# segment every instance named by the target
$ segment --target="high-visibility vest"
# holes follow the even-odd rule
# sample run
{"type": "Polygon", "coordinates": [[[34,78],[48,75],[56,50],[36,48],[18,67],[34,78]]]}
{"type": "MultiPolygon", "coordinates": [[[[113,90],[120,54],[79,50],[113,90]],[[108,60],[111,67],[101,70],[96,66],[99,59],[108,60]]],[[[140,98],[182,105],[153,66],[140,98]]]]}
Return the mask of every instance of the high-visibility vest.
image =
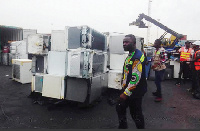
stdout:
{"type": "Polygon", "coordinates": [[[188,52],[184,52],[184,47],[182,47],[181,50],[180,61],[190,61],[190,57],[192,49],[193,48],[189,48],[188,52]]]}
{"type": "MultiPolygon", "coordinates": [[[[198,60],[194,62],[195,68],[196,70],[200,70],[200,59],[198,59],[198,60]]],[[[197,52],[198,53],[200,53],[200,50],[199,50],[197,51],[196,51],[194,55],[194,59],[196,59],[197,52]]]]}

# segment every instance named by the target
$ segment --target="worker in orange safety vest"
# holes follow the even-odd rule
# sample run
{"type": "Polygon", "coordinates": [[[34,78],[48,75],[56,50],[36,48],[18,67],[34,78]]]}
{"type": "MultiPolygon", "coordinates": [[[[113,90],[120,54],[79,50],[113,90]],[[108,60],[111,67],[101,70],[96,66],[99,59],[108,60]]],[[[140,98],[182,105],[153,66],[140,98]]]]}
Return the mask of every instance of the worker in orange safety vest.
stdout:
{"type": "Polygon", "coordinates": [[[190,74],[190,69],[191,59],[194,53],[194,50],[189,46],[191,46],[191,42],[187,41],[185,42],[185,46],[180,48],[178,51],[180,54],[180,64],[179,77],[177,82],[176,85],[179,86],[181,85],[181,81],[182,75],[183,73],[184,83],[186,79],[187,78],[191,76],[187,76],[190,74]]]}
{"type": "Polygon", "coordinates": [[[195,52],[193,57],[193,61],[191,65],[192,65],[192,88],[189,90],[192,94],[194,98],[200,99],[200,88],[199,84],[200,84],[199,82],[200,78],[199,80],[200,74],[200,51],[199,44],[200,46],[200,41],[192,43],[194,44],[194,52],[195,52]]]}

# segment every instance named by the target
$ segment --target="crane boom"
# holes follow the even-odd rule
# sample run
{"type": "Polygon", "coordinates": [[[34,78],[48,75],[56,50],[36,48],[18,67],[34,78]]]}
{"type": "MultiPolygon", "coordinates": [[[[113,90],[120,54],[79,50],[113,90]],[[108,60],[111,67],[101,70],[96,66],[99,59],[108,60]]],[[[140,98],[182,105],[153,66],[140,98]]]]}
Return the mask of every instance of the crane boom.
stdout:
{"type": "Polygon", "coordinates": [[[142,20],[143,18],[148,21],[159,27],[164,30],[168,33],[169,33],[175,36],[179,39],[183,37],[183,35],[176,32],[166,26],[152,18],[148,16],[143,13],[141,14],[139,14],[138,19],[135,19],[137,20],[133,22],[128,25],[135,25],[140,27],[138,28],[147,28],[147,26],[145,26],[144,22],[142,20]]]}

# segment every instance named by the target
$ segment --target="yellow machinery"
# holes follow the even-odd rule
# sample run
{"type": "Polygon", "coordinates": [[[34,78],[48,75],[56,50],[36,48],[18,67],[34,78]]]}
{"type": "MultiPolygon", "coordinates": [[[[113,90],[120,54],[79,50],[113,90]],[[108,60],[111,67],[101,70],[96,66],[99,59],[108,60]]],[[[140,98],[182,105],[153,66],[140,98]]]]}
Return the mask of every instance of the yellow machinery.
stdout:
{"type": "Polygon", "coordinates": [[[165,47],[171,46],[172,43],[176,40],[176,36],[172,35],[171,36],[170,38],[163,38],[162,41],[162,46],[165,47]]]}

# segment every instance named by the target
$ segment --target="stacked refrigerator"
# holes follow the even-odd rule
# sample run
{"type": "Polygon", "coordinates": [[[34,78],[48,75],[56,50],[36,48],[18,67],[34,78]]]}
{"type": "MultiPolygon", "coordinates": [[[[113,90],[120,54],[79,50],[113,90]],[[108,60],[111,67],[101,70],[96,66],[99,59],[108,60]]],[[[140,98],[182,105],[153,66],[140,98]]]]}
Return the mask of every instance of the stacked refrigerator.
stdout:
{"type": "Polygon", "coordinates": [[[21,41],[17,41],[11,42],[10,48],[9,59],[9,63],[11,64],[12,59],[28,59],[27,46],[27,42],[23,40],[21,41]]]}
{"type": "Polygon", "coordinates": [[[48,52],[47,64],[48,66],[48,74],[44,75],[43,85],[42,96],[60,99],[64,99],[79,102],[83,102],[89,104],[101,96],[102,88],[106,86],[106,82],[107,62],[108,58],[107,53],[107,37],[103,34],[87,26],[78,26],[72,27],[66,26],[64,30],[52,30],[51,37],[51,51],[48,52]],[[45,77],[51,77],[52,79],[46,79],[46,83],[53,79],[63,79],[56,82],[57,86],[45,85],[45,77]],[[56,89],[58,92],[53,91],[55,90],[55,86],[59,88],[60,89],[56,89]]]}
{"type": "Polygon", "coordinates": [[[10,43],[10,52],[8,56],[9,60],[8,58],[8,65],[11,65],[12,63],[12,59],[31,59],[28,56],[28,48],[27,39],[29,35],[36,34],[37,32],[37,30],[29,29],[23,29],[22,36],[23,39],[20,41],[14,41],[10,43]]]}
{"type": "Polygon", "coordinates": [[[31,83],[32,79],[30,78],[32,77],[31,68],[32,60],[26,59],[12,59],[12,79],[23,84],[27,83],[31,83]]]}
{"type": "Polygon", "coordinates": [[[48,58],[47,56],[50,49],[50,45],[51,35],[49,34],[31,34],[27,36],[26,40],[28,44],[27,47],[27,51],[30,58],[31,56],[32,61],[31,70],[32,76],[31,91],[34,92],[42,93],[43,88],[44,84],[44,75],[47,74],[48,74],[47,64],[48,58]]]}

